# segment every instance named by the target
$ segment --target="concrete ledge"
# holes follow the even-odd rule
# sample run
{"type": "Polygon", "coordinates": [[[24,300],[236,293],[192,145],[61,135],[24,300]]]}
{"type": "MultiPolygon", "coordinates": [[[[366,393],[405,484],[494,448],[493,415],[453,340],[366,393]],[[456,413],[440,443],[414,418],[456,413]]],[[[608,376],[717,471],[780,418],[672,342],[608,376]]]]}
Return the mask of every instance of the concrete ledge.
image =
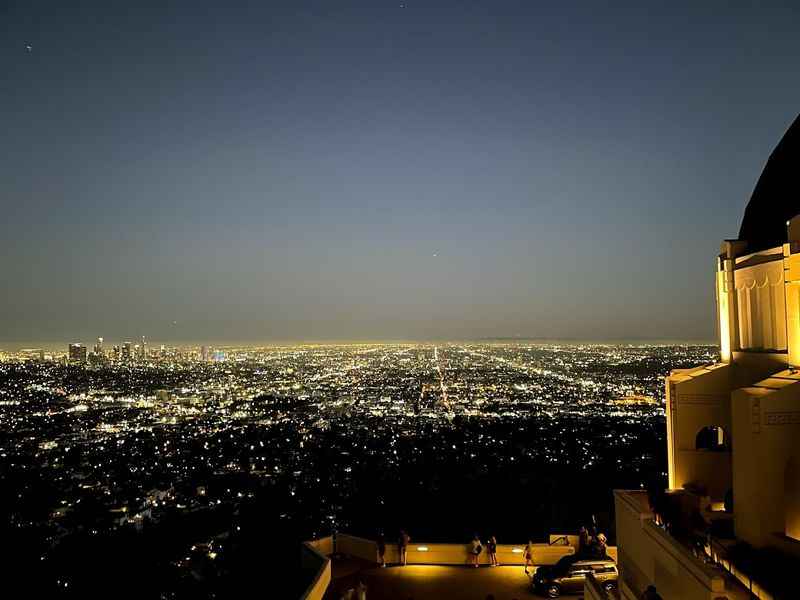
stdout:
{"type": "Polygon", "coordinates": [[[309,545],[320,554],[326,557],[332,555],[334,551],[334,547],[333,536],[326,536],[326,537],[304,542],[309,545]]]}
{"type": "Polygon", "coordinates": [[[325,539],[330,543],[330,538],[325,538],[312,542],[306,542],[301,545],[301,563],[303,570],[311,573],[315,573],[311,582],[301,597],[301,600],[322,600],[330,584],[331,578],[331,563],[330,559],[319,551],[314,545],[320,542],[324,542],[320,545],[325,545],[325,539]]]}
{"type": "Polygon", "coordinates": [[[644,533],[659,546],[665,552],[665,556],[670,556],[680,564],[683,569],[694,577],[697,582],[705,588],[713,592],[725,592],[724,578],[718,570],[707,565],[695,557],[679,542],[663,529],[650,520],[644,523],[644,533]]]}
{"type": "Polygon", "coordinates": [[[586,577],[584,585],[584,600],[608,600],[611,598],[615,598],[615,596],[610,596],[608,592],[603,588],[593,575],[590,575],[586,577]]]}
{"type": "MultiPolygon", "coordinates": [[[[336,539],[336,552],[342,554],[375,563],[378,561],[377,548],[377,544],[375,541],[347,534],[337,534],[336,539]]],[[[389,549],[388,544],[387,547],[387,556],[389,549]]]]}
{"type": "MultiPolygon", "coordinates": [[[[426,565],[461,565],[470,564],[470,543],[453,544],[418,542],[411,541],[407,550],[407,563],[426,565]]],[[[336,548],[337,552],[373,562],[377,562],[377,545],[374,541],[343,534],[338,534],[336,548]]],[[[564,556],[575,554],[575,547],[564,545],[552,545],[540,543],[533,546],[533,565],[552,565],[564,556]]],[[[506,565],[525,565],[524,552],[525,544],[497,544],[497,555],[499,563],[506,565]]],[[[399,550],[396,543],[387,543],[385,557],[386,562],[390,564],[399,562],[399,550]]],[[[477,563],[489,566],[490,561],[485,545],[477,563]]]]}

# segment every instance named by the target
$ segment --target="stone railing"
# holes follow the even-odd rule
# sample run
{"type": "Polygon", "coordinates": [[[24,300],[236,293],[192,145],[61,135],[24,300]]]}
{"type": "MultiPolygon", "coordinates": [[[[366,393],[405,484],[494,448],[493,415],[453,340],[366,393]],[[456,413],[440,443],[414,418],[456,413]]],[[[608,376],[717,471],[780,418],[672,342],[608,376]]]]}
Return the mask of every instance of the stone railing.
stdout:
{"type": "Polygon", "coordinates": [[[712,540],[710,545],[706,545],[705,552],[714,563],[728,572],[731,576],[736,578],[743,587],[748,590],[749,595],[760,600],[774,600],[776,597],[763,587],[761,582],[752,578],[752,574],[736,565],[730,558],[730,550],[717,541],[712,540]]]}
{"type": "MultiPolygon", "coordinates": [[[[454,565],[470,563],[470,556],[471,544],[439,544],[411,543],[408,548],[408,562],[412,564],[454,565]]],[[[538,565],[552,565],[565,556],[575,554],[575,549],[571,546],[551,546],[547,544],[534,544],[532,555],[532,563],[538,565]]],[[[512,565],[525,565],[524,545],[497,544],[497,556],[499,564],[512,565]]],[[[490,559],[485,548],[478,558],[478,564],[490,565],[490,559]]],[[[396,547],[392,550],[397,553],[396,547]]]]}
{"type": "Polygon", "coordinates": [[[667,531],[656,523],[645,492],[615,490],[617,536],[621,551],[619,561],[620,577],[625,586],[638,594],[652,583],[664,598],[696,598],[719,599],[739,597],[738,590],[729,588],[731,582],[726,580],[726,574],[720,569],[702,561],[667,531]]]}
{"type": "MultiPolygon", "coordinates": [[[[470,543],[461,544],[417,542],[412,540],[407,547],[407,564],[446,565],[470,564],[470,543]]],[[[335,541],[335,548],[329,551],[344,555],[354,557],[370,562],[378,562],[377,543],[373,540],[345,534],[337,534],[335,541]]],[[[577,542],[577,536],[555,536],[550,536],[551,540],[566,539],[568,543],[534,543],[532,564],[537,565],[552,565],[565,556],[575,554],[577,542]]],[[[508,565],[525,565],[524,552],[525,544],[498,544],[497,549],[498,563],[508,565]]],[[[396,542],[387,542],[384,559],[389,564],[399,563],[399,550],[396,542]]],[[[490,561],[485,545],[479,557],[478,564],[489,565],[490,561]]],[[[610,558],[616,560],[617,552],[616,547],[610,547],[606,550],[610,558]]]]}
{"type": "Polygon", "coordinates": [[[606,591],[593,575],[589,574],[585,579],[584,588],[584,600],[616,600],[620,596],[615,592],[606,591]]]}
{"type": "Polygon", "coordinates": [[[328,556],[333,553],[333,541],[330,536],[321,539],[303,543],[301,547],[301,565],[304,573],[307,573],[310,582],[300,600],[322,600],[330,584],[331,578],[331,561],[328,556]]]}
{"type": "MultiPolygon", "coordinates": [[[[407,547],[407,564],[444,565],[461,565],[470,564],[470,544],[464,543],[459,544],[416,542],[412,540],[407,547]]],[[[377,562],[377,545],[375,541],[339,533],[336,537],[336,552],[372,562],[377,562]]],[[[533,545],[533,565],[552,565],[564,556],[574,554],[576,549],[572,545],[540,543],[533,545]]],[[[525,544],[497,544],[497,555],[499,563],[507,565],[525,565],[524,552],[525,544]]],[[[386,544],[385,560],[389,565],[400,561],[398,545],[392,542],[386,544]]],[[[489,565],[490,560],[484,544],[483,552],[479,556],[478,564],[489,565]]],[[[560,536],[550,536],[555,538],[560,536]]]]}

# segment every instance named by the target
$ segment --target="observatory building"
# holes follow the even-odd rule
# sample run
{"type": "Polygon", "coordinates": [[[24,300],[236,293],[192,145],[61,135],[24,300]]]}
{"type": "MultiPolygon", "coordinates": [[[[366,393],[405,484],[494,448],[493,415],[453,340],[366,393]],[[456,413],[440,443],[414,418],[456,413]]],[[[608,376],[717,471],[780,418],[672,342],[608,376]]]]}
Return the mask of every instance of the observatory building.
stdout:
{"type": "Polygon", "coordinates": [[[798,117],[770,156],[745,211],[738,239],[723,241],[716,262],[716,291],[720,360],[717,364],[673,371],[666,379],[666,406],[669,490],[664,494],[618,491],[615,496],[620,576],[619,593],[624,598],[638,598],[651,585],[661,598],[709,599],[738,597],[734,578],[747,589],[747,597],[771,598],[798,597],[796,575],[800,559],[800,121],[798,117]]]}

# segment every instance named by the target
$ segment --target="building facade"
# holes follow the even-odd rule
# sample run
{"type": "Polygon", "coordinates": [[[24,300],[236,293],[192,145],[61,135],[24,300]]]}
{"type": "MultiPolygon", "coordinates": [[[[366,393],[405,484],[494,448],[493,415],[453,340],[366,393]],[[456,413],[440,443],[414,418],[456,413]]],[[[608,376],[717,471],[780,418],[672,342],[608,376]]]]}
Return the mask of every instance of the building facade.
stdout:
{"type": "Polygon", "coordinates": [[[68,348],[68,358],[69,362],[74,363],[85,363],[87,360],[87,347],[80,343],[71,343],[68,348]]]}
{"type": "Polygon", "coordinates": [[[716,261],[715,279],[720,358],[716,364],[674,371],[666,378],[666,408],[668,459],[668,492],[663,496],[651,493],[617,491],[615,500],[620,564],[620,596],[639,599],[651,585],[661,598],[683,598],[792,597],[785,587],[795,575],[780,570],[800,566],[800,120],[798,116],[772,154],[748,203],[737,240],[724,241],[716,261]]]}

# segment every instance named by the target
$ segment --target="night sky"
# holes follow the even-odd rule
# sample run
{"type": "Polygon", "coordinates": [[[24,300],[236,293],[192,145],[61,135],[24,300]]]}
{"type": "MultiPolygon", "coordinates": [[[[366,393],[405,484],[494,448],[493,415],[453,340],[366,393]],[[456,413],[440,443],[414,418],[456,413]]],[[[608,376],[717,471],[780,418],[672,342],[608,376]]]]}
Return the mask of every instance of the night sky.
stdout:
{"type": "Polygon", "coordinates": [[[562,2],[305,1],[277,2],[0,2],[0,234],[1,262],[0,341],[116,340],[144,335],[155,341],[466,339],[486,337],[713,339],[713,262],[722,239],[735,237],[743,210],[768,154],[800,109],[800,4],[722,2],[577,4],[562,2]]]}

